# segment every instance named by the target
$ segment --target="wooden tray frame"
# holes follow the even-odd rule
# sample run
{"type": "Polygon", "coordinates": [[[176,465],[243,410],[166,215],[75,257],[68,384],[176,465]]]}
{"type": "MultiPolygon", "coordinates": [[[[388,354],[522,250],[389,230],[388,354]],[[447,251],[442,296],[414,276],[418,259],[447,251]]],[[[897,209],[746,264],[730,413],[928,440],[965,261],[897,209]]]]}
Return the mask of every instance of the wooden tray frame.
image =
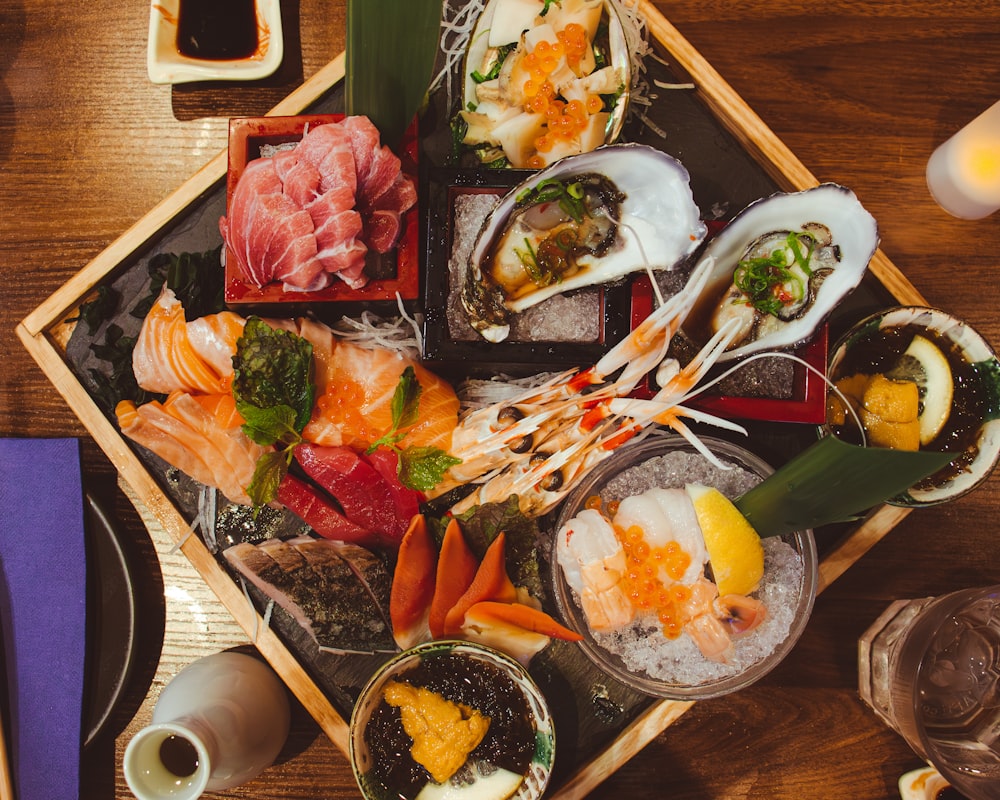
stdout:
{"type": "MultiPolygon", "coordinates": [[[[227,174],[227,153],[225,149],[130,228],[32,312],[15,328],[19,338],[140,500],[156,518],[335,745],[347,755],[349,748],[349,727],[292,654],[247,602],[242,592],[192,530],[67,365],[64,355],[76,309],[108,274],[135,254],[227,174]]],[[[638,9],[645,18],[651,35],[664,47],[676,65],[688,73],[707,108],[781,188],[798,191],[818,184],[816,178],[649,0],[638,0],[638,9]]],[[[622,731],[615,741],[590,762],[579,766],[551,796],[560,800],[584,797],[689,709],[694,702],[664,700],[653,704],[622,731]]],[[[873,510],[864,521],[836,542],[820,564],[817,592],[821,592],[913,510],[886,505],[873,510]]],[[[299,114],[345,76],[345,57],[341,54],[273,108],[268,115],[299,114]]],[[[926,300],[881,250],[876,251],[868,270],[901,304],[926,305],[926,300]]]]}

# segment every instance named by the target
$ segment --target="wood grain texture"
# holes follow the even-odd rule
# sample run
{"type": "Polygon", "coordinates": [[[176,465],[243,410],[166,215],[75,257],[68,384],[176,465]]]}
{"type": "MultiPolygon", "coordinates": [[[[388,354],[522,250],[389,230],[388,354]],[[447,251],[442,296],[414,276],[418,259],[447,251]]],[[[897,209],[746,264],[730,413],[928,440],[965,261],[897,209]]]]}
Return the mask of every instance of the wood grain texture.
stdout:
{"type": "MultiPolygon", "coordinates": [[[[136,672],[142,692],[124,705],[113,736],[86,753],[83,798],[129,798],[118,764],[129,735],[147,721],[158,687],[185,663],[242,635],[182,555],[163,559],[150,544],[143,524],[117,486],[114,469],[15,334],[15,326],[128,229],[223,150],[227,117],[264,113],[344,50],[344,4],[303,0],[285,5],[290,57],[276,77],[250,85],[153,86],[144,73],[148,6],[97,0],[84,4],[0,0],[0,345],[0,436],[84,436],[86,468],[114,498],[114,506],[139,543],[151,579],[201,600],[176,602],[149,614],[150,646],[136,672]]],[[[1000,7],[970,0],[865,3],[776,0],[674,0],[655,4],[677,31],[803,166],[802,180],[836,181],[852,187],[879,221],[883,252],[927,301],[968,321],[991,341],[1000,342],[997,217],[973,223],[952,219],[934,204],[924,186],[923,169],[933,147],[995,100],[1000,78],[1000,7]]],[[[678,798],[892,798],[898,775],[920,763],[898,736],[883,727],[856,697],[855,640],[893,598],[925,596],[997,580],[1000,551],[995,545],[1000,479],[994,475],[983,488],[949,505],[909,513],[886,538],[862,544],[867,552],[820,595],[807,631],[791,656],[760,684],[738,695],[696,704],[599,787],[580,786],[580,797],[667,796],[678,798]]],[[[231,798],[357,797],[348,762],[307,714],[298,708],[292,737],[277,763],[255,782],[214,796],[231,798]]]]}

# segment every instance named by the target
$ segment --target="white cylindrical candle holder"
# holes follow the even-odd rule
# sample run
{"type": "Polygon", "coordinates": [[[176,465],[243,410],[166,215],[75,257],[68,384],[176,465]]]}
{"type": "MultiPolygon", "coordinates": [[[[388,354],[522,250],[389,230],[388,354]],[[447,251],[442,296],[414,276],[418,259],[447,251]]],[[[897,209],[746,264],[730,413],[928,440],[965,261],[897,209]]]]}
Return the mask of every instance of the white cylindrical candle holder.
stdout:
{"type": "Polygon", "coordinates": [[[180,672],[163,690],[154,709],[151,725],[138,732],[128,744],[123,759],[123,771],[129,787],[139,800],[194,800],[205,791],[226,789],[251,780],[272,763],[285,743],[290,725],[290,710],[286,690],[278,677],[264,662],[250,655],[228,651],[200,658],[180,672]]]}
{"type": "Polygon", "coordinates": [[[928,161],[926,175],[928,187],[935,201],[948,213],[961,219],[980,219],[1000,210],[1000,102],[997,102],[939,146],[928,161]]]}

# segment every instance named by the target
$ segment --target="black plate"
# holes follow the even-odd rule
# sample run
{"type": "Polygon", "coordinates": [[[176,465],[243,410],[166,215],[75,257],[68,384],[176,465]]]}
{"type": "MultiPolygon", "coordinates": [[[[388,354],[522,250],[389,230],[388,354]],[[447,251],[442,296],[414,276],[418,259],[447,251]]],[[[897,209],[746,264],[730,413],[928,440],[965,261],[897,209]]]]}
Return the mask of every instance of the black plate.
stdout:
{"type": "Polygon", "coordinates": [[[106,727],[127,685],[136,650],[136,624],[137,612],[133,577],[114,522],[91,492],[85,492],[85,530],[88,565],[87,580],[87,605],[88,621],[82,737],[82,743],[85,748],[97,739],[106,727]]]}

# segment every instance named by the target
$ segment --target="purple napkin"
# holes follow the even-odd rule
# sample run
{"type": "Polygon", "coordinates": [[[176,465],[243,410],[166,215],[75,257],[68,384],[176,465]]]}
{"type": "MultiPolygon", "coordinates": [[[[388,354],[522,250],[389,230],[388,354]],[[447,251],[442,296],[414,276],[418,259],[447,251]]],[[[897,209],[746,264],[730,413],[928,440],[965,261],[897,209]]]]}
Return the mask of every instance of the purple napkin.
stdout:
{"type": "Polygon", "coordinates": [[[78,797],[86,621],[86,574],[83,507],[78,440],[72,439],[0,439],[0,622],[5,660],[6,694],[1,700],[7,721],[13,778],[17,800],[70,800],[78,797]]]}

